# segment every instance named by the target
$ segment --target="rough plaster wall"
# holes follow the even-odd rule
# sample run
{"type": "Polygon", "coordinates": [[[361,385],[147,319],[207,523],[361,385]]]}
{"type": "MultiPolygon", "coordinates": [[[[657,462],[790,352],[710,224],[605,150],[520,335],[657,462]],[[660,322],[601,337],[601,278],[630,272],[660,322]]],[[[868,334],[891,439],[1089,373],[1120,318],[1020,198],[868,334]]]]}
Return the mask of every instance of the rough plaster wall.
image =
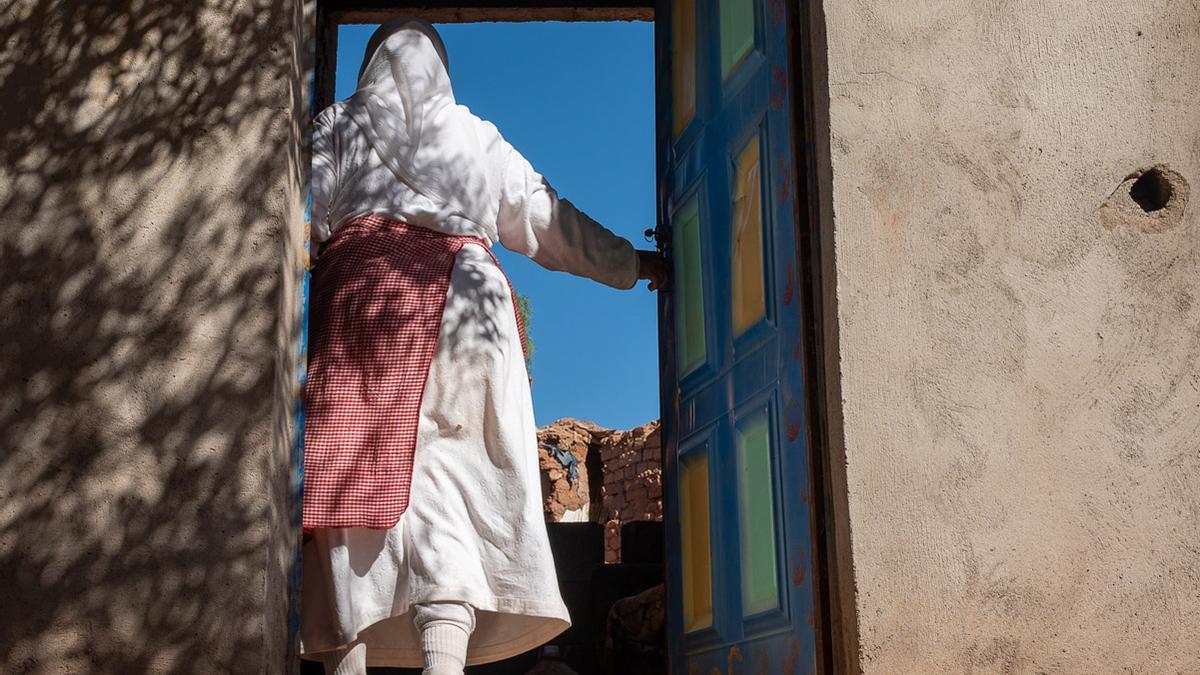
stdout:
{"type": "Polygon", "coordinates": [[[0,673],[252,673],[281,671],[286,644],[285,587],[291,544],[286,500],[290,386],[299,210],[298,102],[299,2],[292,0],[118,0],[83,2],[18,1],[0,13],[0,419],[0,673]]]}
{"type": "Polygon", "coordinates": [[[921,0],[909,2],[826,2],[837,277],[850,518],[863,669],[870,673],[989,672],[1200,672],[1200,262],[1200,105],[1200,6],[1191,0],[1038,2],[921,0]],[[1098,208],[1131,171],[1164,162],[1192,183],[1193,200],[1178,223],[1156,232],[1101,223],[1098,208]]]}

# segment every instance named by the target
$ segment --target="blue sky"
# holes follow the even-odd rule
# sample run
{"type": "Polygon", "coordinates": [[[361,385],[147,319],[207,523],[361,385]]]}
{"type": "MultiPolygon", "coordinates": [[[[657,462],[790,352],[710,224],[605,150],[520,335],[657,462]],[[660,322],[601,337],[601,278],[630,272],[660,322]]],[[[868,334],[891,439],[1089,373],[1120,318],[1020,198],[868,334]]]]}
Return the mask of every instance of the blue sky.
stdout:
{"type": "MultiPolygon", "coordinates": [[[[503,134],[564,197],[639,248],[650,248],[642,233],[655,225],[653,30],[652,23],[547,23],[438,25],[449,55],[456,100],[497,125],[503,134]]],[[[515,287],[529,298],[534,312],[531,334],[535,345],[533,398],[539,426],[562,417],[587,418],[607,427],[629,428],[659,417],[656,300],[641,281],[632,291],[615,291],[591,281],[543,269],[530,260],[497,247],[495,251],[515,287]]],[[[338,39],[336,98],[351,94],[365,45],[375,26],[342,26],[338,39]]]]}

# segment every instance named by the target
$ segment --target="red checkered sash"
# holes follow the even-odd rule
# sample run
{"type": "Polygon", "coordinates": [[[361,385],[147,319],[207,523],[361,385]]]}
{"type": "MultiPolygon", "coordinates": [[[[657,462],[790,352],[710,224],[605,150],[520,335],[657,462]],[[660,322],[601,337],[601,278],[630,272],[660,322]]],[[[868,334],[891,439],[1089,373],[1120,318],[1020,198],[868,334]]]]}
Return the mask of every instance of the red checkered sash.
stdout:
{"type": "MultiPolygon", "coordinates": [[[[323,251],[314,273],[315,295],[312,314],[315,328],[305,392],[303,529],[357,527],[385,530],[395,525],[408,505],[421,402],[430,366],[437,347],[445,301],[456,256],[466,243],[484,244],[475,237],[444,234],[376,215],[357,218],[338,229],[323,251]]],[[[524,348],[524,329],[518,312],[517,321],[524,348]]]]}

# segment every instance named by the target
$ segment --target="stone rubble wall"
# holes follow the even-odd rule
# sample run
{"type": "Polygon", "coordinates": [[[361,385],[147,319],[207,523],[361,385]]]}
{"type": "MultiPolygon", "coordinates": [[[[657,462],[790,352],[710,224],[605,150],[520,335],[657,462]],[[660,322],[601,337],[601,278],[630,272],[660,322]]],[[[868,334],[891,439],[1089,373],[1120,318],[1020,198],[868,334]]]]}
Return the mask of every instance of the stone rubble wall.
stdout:
{"type": "Polygon", "coordinates": [[[547,522],[590,522],[592,514],[599,511],[592,505],[588,465],[589,456],[592,451],[593,432],[604,431],[596,424],[564,418],[538,430],[539,449],[538,453],[544,499],[544,509],[547,522]],[[576,480],[569,480],[568,470],[553,454],[548,446],[560,448],[574,456],[578,473],[576,480]]]}
{"type": "Polygon", "coordinates": [[[661,521],[663,510],[661,466],[661,434],[658,420],[626,431],[606,429],[590,422],[565,418],[539,429],[539,456],[547,522],[597,522],[605,525],[606,562],[620,562],[620,529],[622,524],[633,521],[661,521]],[[579,473],[575,481],[568,480],[568,471],[546,446],[557,447],[575,456],[579,473]]]}

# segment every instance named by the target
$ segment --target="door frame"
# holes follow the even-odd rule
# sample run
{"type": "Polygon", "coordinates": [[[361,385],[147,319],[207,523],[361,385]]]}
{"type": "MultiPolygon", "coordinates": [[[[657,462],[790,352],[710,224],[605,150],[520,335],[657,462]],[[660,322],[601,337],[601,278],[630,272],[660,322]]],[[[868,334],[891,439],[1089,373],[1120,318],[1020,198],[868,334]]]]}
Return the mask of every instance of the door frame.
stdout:
{"type": "Polygon", "coordinates": [[[436,23],[566,21],[654,21],[654,0],[591,0],[584,2],[565,0],[455,0],[448,2],[434,0],[317,0],[315,85],[316,91],[316,113],[333,103],[336,63],[338,26],[344,24],[380,23],[401,13],[436,23]]]}
{"type": "Polygon", "coordinates": [[[861,673],[854,569],[852,563],[841,384],[836,259],[835,255],[829,113],[830,109],[825,11],[821,0],[799,0],[789,17],[788,36],[790,65],[793,154],[796,168],[794,204],[803,334],[806,401],[807,436],[811,455],[811,481],[815,554],[814,563],[818,642],[824,651],[820,662],[825,673],[861,673]]]}
{"type": "MultiPolygon", "coordinates": [[[[797,263],[800,279],[806,397],[807,440],[811,458],[812,530],[816,549],[813,564],[817,640],[821,673],[860,673],[859,646],[845,468],[832,203],[832,169],[829,142],[828,67],[823,2],[800,0],[791,5],[788,29],[793,152],[796,170],[792,179],[797,263]]],[[[333,102],[338,27],[343,24],[379,23],[401,12],[436,23],[546,21],[654,21],[656,0],[316,0],[313,117],[333,102]]],[[[672,404],[670,392],[661,391],[661,410],[672,404]]],[[[662,466],[666,467],[668,447],[663,448],[662,466]]],[[[660,340],[660,364],[667,363],[660,340]]]]}

